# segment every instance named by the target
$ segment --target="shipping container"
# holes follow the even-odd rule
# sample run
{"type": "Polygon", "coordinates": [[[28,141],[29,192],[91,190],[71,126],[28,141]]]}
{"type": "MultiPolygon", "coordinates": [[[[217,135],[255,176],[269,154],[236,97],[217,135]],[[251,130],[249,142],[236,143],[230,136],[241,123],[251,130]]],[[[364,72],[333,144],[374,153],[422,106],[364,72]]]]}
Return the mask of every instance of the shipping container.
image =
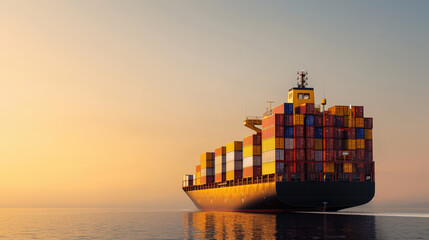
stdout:
{"type": "Polygon", "coordinates": [[[334,139],[334,149],[337,150],[343,149],[343,140],[341,139],[334,139]]]}
{"type": "Polygon", "coordinates": [[[344,117],[342,116],[335,116],[334,121],[335,128],[336,127],[340,127],[340,128],[344,127],[344,117]]]}
{"type": "Polygon", "coordinates": [[[335,163],[323,163],[323,171],[327,173],[333,173],[335,169],[334,164],[335,163]]]}
{"type": "Polygon", "coordinates": [[[294,160],[297,161],[304,161],[305,159],[305,149],[295,149],[294,152],[294,160]]]}
{"type": "Polygon", "coordinates": [[[315,150],[322,150],[323,148],[323,140],[321,139],[315,139],[315,150]]]}
{"type": "Polygon", "coordinates": [[[364,149],[360,149],[355,151],[356,152],[356,156],[355,160],[360,161],[364,161],[365,159],[365,151],[364,149]]]}
{"type": "Polygon", "coordinates": [[[241,179],[242,177],[242,170],[238,170],[236,171],[228,171],[226,174],[226,181],[234,180],[237,179],[241,179]]]}
{"type": "Polygon", "coordinates": [[[268,151],[262,153],[262,163],[264,163],[274,161],[284,161],[285,159],[285,150],[283,149],[277,149],[268,151]]]}
{"type": "Polygon", "coordinates": [[[332,138],[324,138],[323,141],[323,149],[328,150],[333,150],[334,148],[334,139],[332,138]]]}
{"type": "Polygon", "coordinates": [[[355,172],[354,169],[354,167],[352,163],[344,163],[343,166],[343,172],[346,173],[351,173],[355,172]]]}
{"type": "Polygon", "coordinates": [[[243,147],[245,147],[251,145],[261,145],[262,135],[261,133],[257,133],[259,134],[254,134],[243,138],[243,147]]]}
{"type": "Polygon", "coordinates": [[[262,174],[262,167],[260,166],[255,166],[251,167],[247,167],[243,169],[243,178],[251,177],[255,177],[263,175],[262,174]]]}
{"type": "Polygon", "coordinates": [[[314,133],[314,137],[318,139],[324,138],[323,137],[323,128],[316,127],[314,130],[315,131],[314,133]]]}
{"type": "Polygon", "coordinates": [[[355,119],[356,123],[356,128],[364,128],[364,118],[360,117],[356,117],[355,119]]]}
{"type": "Polygon", "coordinates": [[[323,138],[333,138],[334,136],[334,127],[325,127],[323,133],[323,138]]]}
{"type": "Polygon", "coordinates": [[[356,139],[346,139],[344,142],[345,145],[344,146],[345,149],[348,150],[355,150],[356,148],[356,139]]]}
{"type": "Polygon", "coordinates": [[[275,114],[293,114],[293,103],[284,103],[272,109],[272,113],[275,114]]]}
{"type": "Polygon", "coordinates": [[[263,140],[274,137],[280,138],[284,138],[285,136],[285,127],[283,126],[271,126],[273,127],[269,127],[262,130],[262,140],[263,140]]]}
{"type": "Polygon", "coordinates": [[[231,161],[226,163],[226,171],[229,172],[229,171],[242,170],[243,168],[243,161],[231,161]]]}
{"type": "Polygon", "coordinates": [[[294,127],[286,127],[285,130],[285,138],[293,138],[294,136],[294,127]]]}
{"type": "Polygon", "coordinates": [[[226,155],[218,155],[220,156],[215,156],[215,161],[214,163],[215,165],[222,164],[226,163],[226,155]]]}
{"type": "Polygon", "coordinates": [[[335,159],[335,151],[333,150],[323,150],[323,161],[334,161],[335,159]]]}
{"type": "Polygon", "coordinates": [[[226,180],[226,172],[224,173],[215,174],[215,182],[225,182],[226,180]]]}
{"type": "Polygon", "coordinates": [[[296,114],[292,116],[294,116],[294,125],[304,125],[304,115],[300,114],[296,114]]]}
{"type": "Polygon", "coordinates": [[[356,149],[365,149],[365,139],[356,139],[356,149]]]}
{"type": "Polygon", "coordinates": [[[215,174],[224,173],[226,172],[226,163],[221,163],[223,164],[216,164],[214,170],[215,168],[215,174]]]}
{"type": "Polygon", "coordinates": [[[356,119],[353,117],[349,116],[345,116],[344,119],[344,127],[348,128],[352,128],[356,127],[356,119]]]}
{"type": "Polygon", "coordinates": [[[321,150],[315,150],[315,161],[323,161],[323,151],[321,150]]]}
{"type": "Polygon", "coordinates": [[[262,119],[262,129],[264,129],[273,126],[284,126],[285,124],[284,122],[285,118],[283,114],[274,114],[272,115],[271,115],[262,119]]]}
{"type": "Polygon", "coordinates": [[[335,116],[331,115],[324,115],[323,118],[323,126],[326,127],[333,127],[334,125],[334,120],[335,116]]]}
{"type": "Polygon", "coordinates": [[[214,176],[214,168],[202,168],[201,171],[201,177],[208,176],[214,176]]]}
{"type": "Polygon", "coordinates": [[[362,106],[353,106],[352,108],[353,116],[358,117],[364,117],[364,107],[362,106]]]}
{"type": "Polygon", "coordinates": [[[315,128],[312,126],[306,126],[305,129],[305,137],[308,138],[314,138],[315,136],[315,128]]]}
{"type": "Polygon", "coordinates": [[[272,139],[267,139],[262,141],[262,152],[268,151],[276,149],[284,149],[284,138],[270,138],[272,139]]]}
{"type": "Polygon", "coordinates": [[[372,140],[372,129],[365,129],[365,139],[370,140],[372,140]]]}
{"type": "Polygon", "coordinates": [[[304,126],[294,126],[294,136],[295,138],[299,137],[303,137],[305,136],[304,133],[304,128],[305,130],[304,126]]]}
{"type": "Polygon", "coordinates": [[[343,129],[338,127],[335,127],[334,130],[333,137],[336,139],[340,139],[344,138],[344,136],[343,129]]]}
{"type": "Polygon", "coordinates": [[[295,110],[296,113],[298,108],[299,109],[298,112],[300,114],[310,115],[314,114],[314,104],[312,103],[305,103],[301,105],[295,110]]]}
{"type": "Polygon", "coordinates": [[[323,117],[321,116],[316,115],[314,119],[314,126],[318,128],[321,127],[323,127],[323,117]]]}
{"type": "Polygon", "coordinates": [[[314,126],[314,115],[306,115],[305,118],[305,125],[308,126],[314,126]]]}
{"type": "Polygon", "coordinates": [[[294,120],[293,115],[285,115],[285,126],[288,127],[293,127],[294,123],[293,118],[294,120]]]}
{"type": "Polygon", "coordinates": [[[364,118],[364,128],[369,129],[373,129],[373,118],[364,118]]]}
{"type": "Polygon", "coordinates": [[[201,170],[201,165],[197,165],[196,168],[196,172],[200,172],[201,170]]]}
{"type": "Polygon", "coordinates": [[[227,144],[226,149],[227,154],[229,152],[238,151],[242,151],[242,142],[240,141],[234,141],[232,142],[227,144]]]}
{"type": "Polygon", "coordinates": [[[305,146],[307,149],[314,149],[315,147],[315,139],[313,138],[306,138],[305,141],[306,141],[305,146]]]}
{"type": "Polygon", "coordinates": [[[215,163],[214,165],[214,160],[202,160],[201,163],[201,169],[206,168],[210,168],[214,167],[215,163]]]}
{"type": "Polygon", "coordinates": [[[294,148],[294,138],[285,138],[285,149],[293,150],[294,148]]]}
{"type": "Polygon", "coordinates": [[[344,136],[348,139],[355,139],[356,137],[356,132],[355,128],[346,128],[345,131],[345,135],[347,136],[344,136]]]}
{"type": "Polygon", "coordinates": [[[285,161],[293,161],[294,159],[294,150],[287,149],[284,151],[285,161]]]}
{"type": "Polygon", "coordinates": [[[214,152],[207,152],[200,155],[200,160],[203,161],[210,160],[214,160],[214,152]]]}
{"type": "Polygon", "coordinates": [[[222,147],[215,149],[215,157],[217,156],[226,155],[226,148],[227,147],[223,146],[222,147]]]}
{"type": "Polygon", "coordinates": [[[356,139],[364,139],[365,137],[365,129],[363,128],[356,128],[356,139]]]}
{"type": "Polygon", "coordinates": [[[270,162],[264,163],[262,165],[262,175],[265,175],[279,173],[284,173],[284,162],[278,162],[272,161],[274,162],[270,162]]]}
{"type": "Polygon", "coordinates": [[[372,161],[373,159],[373,151],[365,150],[365,161],[372,161]]]}
{"type": "Polygon", "coordinates": [[[260,156],[261,154],[261,145],[250,145],[243,148],[243,158],[250,156],[260,156]]]}
{"type": "Polygon", "coordinates": [[[304,149],[305,147],[305,138],[297,138],[297,136],[294,140],[294,148],[297,149],[304,149]]]}
{"type": "Polygon", "coordinates": [[[306,149],[306,161],[314,161],[315,159],[315,150],[313,149],[306,149]]]}
{"type": "Polygon", "coordinates": [[[250,156],[243,158],[243,168],[255,166],[261,166],[262,162],[261,160],[261,156],[250,156]]]}
{"type": "Polygon", "coordinates": [[[369,150],[372,151],[373,149],[373,140],[365,140],[365,150],[369,150]]]}
{"type": "Polygon", "coordinates": [[[226,157],[226,162],[237,161],[238,161],[242,160],[243,156],[242,151],[235,151],[233,152],[227,152],[226,157]]]}

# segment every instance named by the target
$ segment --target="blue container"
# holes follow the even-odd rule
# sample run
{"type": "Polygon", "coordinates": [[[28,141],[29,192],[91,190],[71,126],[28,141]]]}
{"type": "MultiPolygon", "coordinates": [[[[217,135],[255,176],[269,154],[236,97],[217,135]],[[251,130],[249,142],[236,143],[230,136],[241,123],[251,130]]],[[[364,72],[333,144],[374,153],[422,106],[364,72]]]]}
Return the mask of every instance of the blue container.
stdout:
{"type": "Polygon", "coordinates": [[[364,128],[356,128],[356,138],[359,139],[364,139],[365,137],[365,135],[364,128]]]}
{"type": "Polygon", "coordinates": [[[305,125],[308,126],[314,126],[314,115],[306,115],[305,118],[305,125]]]}
{"type": "Polygon", "coordinates": [[[287,114],[293,114],[293,104],[291,103],[284,103],[284,113],[287,114]]]}
{"type": "Polygon", "coordinates": [[[294,127],[285,127],[285,138],[293,138],[294,136],[294,127]]]}
{"type": "Polygon", "coordinates": [[[315,128],[315,133],[314,131],[315,135],[315,138],[320,139],[324,138],[323,137],[323,128],[315,128]]]}

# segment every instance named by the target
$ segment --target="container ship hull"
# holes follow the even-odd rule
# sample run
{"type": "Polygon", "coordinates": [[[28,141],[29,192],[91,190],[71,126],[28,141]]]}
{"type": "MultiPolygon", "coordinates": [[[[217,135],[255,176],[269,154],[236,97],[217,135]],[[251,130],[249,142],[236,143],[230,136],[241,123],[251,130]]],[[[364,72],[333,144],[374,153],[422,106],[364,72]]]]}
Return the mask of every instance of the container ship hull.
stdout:
{"type": "Polygon", "coordinates": [[[253,212],[270,212],[293,211],[337,211],[346,208],[362,205],[367,203],[373,198],[375,191],[375,182],[269,182],[267,183],[261,183],[245,185],[193,190],[185,191],[193,202],[200,210],[207,211],[230,211],[253,212]]]}

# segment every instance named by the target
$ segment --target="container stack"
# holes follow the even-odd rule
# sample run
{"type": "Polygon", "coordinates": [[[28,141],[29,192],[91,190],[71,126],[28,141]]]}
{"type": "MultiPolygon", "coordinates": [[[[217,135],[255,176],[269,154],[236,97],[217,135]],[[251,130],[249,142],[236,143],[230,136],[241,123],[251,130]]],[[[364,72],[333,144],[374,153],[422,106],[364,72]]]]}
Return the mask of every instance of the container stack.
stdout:
{"type": "Polygon", "coordinates": [[[221,147],[216,149],[215,152],[215,182],[224,182],[226,179],[226,147],[224,146],[221,147]]]}
{"type": "Polygon", "coordinates": [[[285,160],[291,160],[294,153],[294,151],[292,147],[294,143],[293,134],[293,104],[289,103],[283,103],[273,109],[273,114],[267,117],[262,120],[262,175],[280,173],[284,173],[285,168],[284,163],[285,160]]]}
{"type": "Polygon", "coordinates": [[[193,183],[194,175],[189,175],[187,174],[183,176],[182,182],[182,184],[183,182],[182,187],[186,187],[194,185],[193,183]]]}
{"type": "Polygon", "coordinates": [[[323,167],[323,171],[328,173],[333,172],[334,172],[334,164],[329,162],[335,160],[334,141],[334,129],[335,115],[330,115],[329,113],[325,113],[323,116],[322,125],[323,123],[323,163],[324,161],[323,167]]]}
{"type": "Polygon", "coordinates": [[[372,141],[373,135],[372,131],[373,125],[373,119],[371,118],[364,118],[364,124],[365,130],[364,128],[365,146],[365,155],[364,160],[367,161],[373,161],[373,139],[372,141]]]}
{"type": "Polygon", "coordinates": [[[195,185],[201,185],[201,180],[200,182],[201,178],[201,165],[197,165],[196,168],[196,181],[195,185]]]}
{"type": "Polygon", "coordinates": [[[262,165],[261,158],[261,138],[262,136],[259,132],[258,134],[254,134],[243,138],[243,178],[261,176],[262,172],[261,163],[262,165]]]}
{"type": "Polygon", "coordinates": [[[213,152],[207,152],[200,155],[201,165],[201,178],[200,182],[203,186],[203,184],[207,184],[214,183],[214,157],[215,153],[213,152]]]}
{"type": "Polygon", "coordinates": [[[315,148],[314,146],[315,152],[315,158],[314,156],[315,164],[315,171],[320,173],[323,169],[322,160],[323,162],[323,115],[319,112],[321,111],[315,111],[314,122],[314,134],[315,148]]]}
{"type": "Polygon", "coordinates": [[[241,141],[233,141],[235,142],[228,143],[226,147],[226,179],[227,181],[231,180],[240,179],[242,178],[243,160],[242,143],[241,141]]]}

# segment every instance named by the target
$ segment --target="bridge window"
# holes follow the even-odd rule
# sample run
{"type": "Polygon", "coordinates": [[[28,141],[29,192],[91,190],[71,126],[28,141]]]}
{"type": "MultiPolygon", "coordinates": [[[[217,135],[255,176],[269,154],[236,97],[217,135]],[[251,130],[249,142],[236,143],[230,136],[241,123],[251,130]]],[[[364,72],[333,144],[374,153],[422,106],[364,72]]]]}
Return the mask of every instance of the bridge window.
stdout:
{"type": "Polygon", "coordinates": [[[303,99],[303,94],[301,93],[298,94],[298,99],[303,99]]]}
{"type": "Polygon", "coordinates": [[[310,99],[310,94],[304,94],[304,99],[310,99]]]}

